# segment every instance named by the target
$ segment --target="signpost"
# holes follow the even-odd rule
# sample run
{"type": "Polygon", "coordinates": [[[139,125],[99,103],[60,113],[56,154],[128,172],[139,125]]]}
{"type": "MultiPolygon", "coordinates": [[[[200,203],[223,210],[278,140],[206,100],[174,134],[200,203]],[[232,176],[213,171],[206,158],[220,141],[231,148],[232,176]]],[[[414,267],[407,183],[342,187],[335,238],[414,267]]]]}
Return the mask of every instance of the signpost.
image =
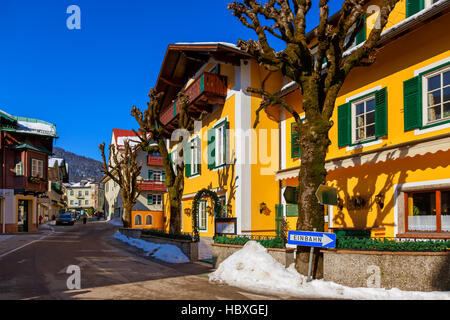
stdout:
{"type": "Polygon", "coordinates": [[[317,232],[314,228],[314,232],[308,231],[289,231],[288,236],[288,244],[307,246],[311,246],[309,261],[307,282],[311,281],[311,275],[312,263],[314,247],[327,248],[335,248],[336,244],[336,234],[332,233],[317,232]]]}
{"type": "Polygon", "coordinates": [[[316,196],[320,204],[325,205],[337,205],[337,201],[338,195],[337,197],[338,192],[337,188],[332,187],[324,185],[320,185],[317,190],[316,192],[316,196]]]}

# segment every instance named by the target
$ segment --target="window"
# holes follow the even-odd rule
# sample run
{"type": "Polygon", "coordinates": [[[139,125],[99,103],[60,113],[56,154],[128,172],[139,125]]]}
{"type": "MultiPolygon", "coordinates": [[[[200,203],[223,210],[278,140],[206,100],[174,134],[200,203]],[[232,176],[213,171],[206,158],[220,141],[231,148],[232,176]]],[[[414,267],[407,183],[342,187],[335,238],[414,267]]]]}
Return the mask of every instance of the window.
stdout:
{"type": "Polygon", "coordinates": [[[219,201],[222,207],[222,217],[227,217],[226,199],[226,196],[224,195],[222,195],[218,197],[219,199],[219,201]]]}
{"type": "Polygon", "coordinates": [[[34,177],[37,177],[44,178],[43,160],[37,159],[32,159],[31,175],[34,177]]]}
{"type": "Polygon", "coordinates": [[[73,196],[74,195],[74,191],[72,190],[70,190],[70,195],[73,196]]]}
{"type": "Polygon", "coordinates": [[[146,225],[152,225],[152,221],[153,219],[152,215],[147,215],[146,218],[146,225]]]}
{"type": "Polygon", "coordinates": [[[15,169],[15,175],[18,176],[23,176],[23,162],[20,162],[16,164],[15,169]]]}
{"type": "Polygon", "coordinates": [[[440,1],[441,0],[406,0],[406,17],[409,17],[424,9],[425,8],[429,7],[436,3],[440,1]]]}
{"type": "Polygon", "coordinates": [[[82,191],[78,191],[78,197],[82,197],[82,191]]]}
{"type": "Polygon", "coordinates": [[[356,98],[338,107],[338,143],[339,147],[359,144],[385,136],[388,132],[387,105],[387,89],[383,88],[380,90],[374,90],[370,93],[356,98]]]}
{"type": "Polygon", "coordinates": [[[441,66],[432,71],[424,72],[412,78],[403,82],[404,108],[404,127],[405,131],[437,125],[450,121],[450,67],[448,62],[445,66],[441,66]]]}
{"type": "Polygon", "coordinates": [[[89,191],[87,189],[85,192],[85,196],[88,196],[89,195],[89,191]]]}
{"type": "Polygon", "coordinates": [[[228,148],[228,134],[229,122],[225,121],[221,121],[221,122],[214,127],[214,128],[207,131],[207,143],[208,165],[208,169],[212,169],[220,167],[226,164],[228,148]]]}
{"type": "Polygon", "coordinates": [[[161,170],[148,170],[148,179],[152,181],[165,181],[165,171],[161,170]]]}
{"type": "Polygon", "coordinates": [[[434,191],[412,192],[405,194],[406,220],[407,231],[415,232],[419,231],[428,232],[450,232],[450,190],[432,190],[434,191]]]}
{"type": "Polygon", "coordinates": [[[291,125],[291,158],[298,158],[301,156],[301,152],[299,140],[299,135],[297,129],[297,123],[294,121],[291,125]]]}
{"type": "Polygon", "coordinates": [[[200,174],[201,166],[201,141],[199,137],[195,137],[188,143],[185,158],[185,177],[191,177],[200,174]]]}
{"type": "Polygon", "coordinates": [[[74,200],[70,200],[70,205],[73,205],[74,204],[74,200]]]}
{"type": "Polygon", "coordinates": [[[198,211],[198,226],[199,230],[206,230],[207,226],[207,209],[206,211],[207,206],[207,202],[205,201],[199,201],[198,206],[199,206],[198,211]]]}
{"type": "Polygon", "coordinates": [[[160,194],[147,194],[147,204],[150,205],[161,205],[162,203],[162,195],[160,194]]]}
{"type": "Polygon", "coordinates": [[[85,200],[85,205],[89,205],[89,200],[85,200]]]}
{"type": "Polygon", "coordinates": [[[353,143],[356,143],[375,138],[375,99],[374,94],[368,97],[358,101],[352,103],[352,117],[353,121],[352,128],[352,137],[353,143]]]}
{"type": "Polygon", "coordinates": [[[450,119],[450,67],[424,76],[423,82],[424,98],[424,102],[425,106],[424,111],[425,124],[429,124],[437,121],[448,120],[450,119]]]}
{"type": "Polygon", "coordinates": [[[135,217],[134,222],[135,225],[142,225],[142,219],[141,215],[137,214],[135,217]]]}

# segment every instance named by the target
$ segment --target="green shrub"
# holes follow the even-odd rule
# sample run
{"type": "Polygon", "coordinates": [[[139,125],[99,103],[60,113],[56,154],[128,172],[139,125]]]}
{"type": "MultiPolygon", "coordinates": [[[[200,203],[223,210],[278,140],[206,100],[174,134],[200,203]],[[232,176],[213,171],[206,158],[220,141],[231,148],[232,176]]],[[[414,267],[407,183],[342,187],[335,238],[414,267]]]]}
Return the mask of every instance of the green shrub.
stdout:
{"type": "Polygon", "coordinates": [[[402,251],[425,252],[443,252],[450,248],[450,240],[438,240],[414,241],[408,240],[402,241],[398,241],[386,238],[368,238],[346,237],[337,237],[337,243],[336,248],[339,249],[367,250],[378,251],[395,251],[399,252],[402,251]]]}
{"type": "MultiPolygon", "coordinates": [[[[249,241],[251,241],[252,239],[248,237],[244,236],[229,237],[225,236],[217,236],[213,238],[215,244],[216,243],[224,244],[239,245],[244,245],[249,241]]],[[[263,246],[267,248],[284,248],[284,240],[281,238],[272,238],[274,239],[253,240],[254,241],[258,242],[259,243],[263,246]]]]}
{"type": "Polygon", "coordinates": [[[184,240],[193,241],[193,237],[191,235],[187,234],[183,234],[167,233],[161,230],[149,229],[145,229],[140,233],[143,235],[147,235],[161,237],[179,240],[184,240]]]}

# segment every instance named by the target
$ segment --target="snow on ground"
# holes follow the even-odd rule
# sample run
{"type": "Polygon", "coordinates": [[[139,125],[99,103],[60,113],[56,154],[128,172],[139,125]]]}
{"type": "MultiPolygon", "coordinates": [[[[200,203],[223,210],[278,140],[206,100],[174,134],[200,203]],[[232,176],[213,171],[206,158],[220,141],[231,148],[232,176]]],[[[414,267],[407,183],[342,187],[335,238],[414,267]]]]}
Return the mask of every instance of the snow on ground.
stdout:
{"type": "Polygon", "coordinates": [[[171,263],[186,263],[190,261],[184,254],[177,246],[168,244],[159,244],[146,241],[140,239],[130,238],[124,235],[119,232],[114,233],[114,238],[115,238],[145,251],[145,255],[148,256],[171,263]]]}
{"type": "Polygon", "coordinates": [[[302,298],[350,299],[366,300],[401,300],[405,299],[412,300],[450,300],[450,292],[431,292],[403,291],[395,288],[388,290],[380,288],[353,288],[322,280],[314,280],[307,282],[306,277],[298,273],[293,264],[287,269],[268,254],[266,248],[254,241],[248,241],[244,247],[223,261],[216,270],[208,276],[211,283],[224,283],[245,289],[262,293],[267,293],[287,295],[302,298]]]}

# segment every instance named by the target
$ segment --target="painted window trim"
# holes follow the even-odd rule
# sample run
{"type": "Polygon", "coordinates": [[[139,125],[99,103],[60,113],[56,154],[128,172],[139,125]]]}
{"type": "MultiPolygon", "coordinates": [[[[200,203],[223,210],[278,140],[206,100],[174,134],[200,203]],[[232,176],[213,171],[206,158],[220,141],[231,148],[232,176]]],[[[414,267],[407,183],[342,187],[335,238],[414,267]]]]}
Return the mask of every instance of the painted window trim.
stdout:
{"type": "Polygon", "coordinates": [[[215,146],[215,158],[214,169],[219,169],[227,166],[227,150],[226,146],[227,140],[226,124],[228,123],[228,116],[226,116],[216,121],[212,128],[213,129],[215,130],[215,142],[214,140],[215,146]],[[225,127],[224,130],[224,140],[225,144],[224,153],[223,155],[224,159],[222,159],[223,163],[218,164],[218,154],[219,156],[218,147],[218,141],[217,136],[218,138],[217,132],[219,128],[224,127],[225,127]]]}
{"type": "MultiPolygon", "coordinates": [[[[364,140],[356,141],[355,140],[355,125],[354,121],[356,117],[355,110],[355,103],[362,100],[366,100],[368,97],[373,96],[374,101],[375,100],[375,96],[377,91],[380,91],[378,90],[371,92],[349,101],[351,109],[351,142],[350,146],[347,146],[347,148],[351,147],[355,147],[349,150],[351,150],[361,148],[365,145],[379,140],[375,136],[364,140]]],[[[376,122],[375,125],[376,127],[376,122]]]]}
{"type": "Polygon", "coordinates": [[[37,175],[35,176],[33,174],[33,160],[37,161],[42,163],[42,176],[39,176],[39,178],[43,179],[45,178],[44,161],[44,160],[37,158],[30,157],[30,176],[34,177],[37,177],[37,175]]]}
{"type": "Polygon", "coordinates": [[[419,75],[421,83],[422,91],[421,93],[422,97],[422,101],[421,105],[422,109],[422,125],[420,130],[434,127],[448,123],[450,123],[450,118],[443,119],[431,122],[432,123],[428,122],[427,105],[427,94],[428,84],[426,80],[429,77],[442,73],[446,71],[450,71],[450,61],[433,67],[427,70],[422,71],[419,75]]]}
{"type": "Polygon", "coordinates": [[[145,224],[143,225],[148,226],[152,226],[153,224],[153,215],[151,214],[146,214],[145,219],[145,224]],[[147,223],[147,218],[150,217],[151,219],[151,223],[149,223],[151,224],[147,223]]]}
{"type": "Polygon", "coordinates": [[[135,226],[142,226],[143,224],[142,225],[143,220],[142,219],[142,215],[138,213],[139,214],[135,214],[134,218],[134,222],[133,220],[135,226]],[[137,222],[136,224],[136,218],[139,217],[140,217],[140,222],[142,222],[138,224],[137,222]]]}
{"type": "MultiPolygon", "coordinates": [[[[194,169],[198,164],[193,162],[193,154],[192,150],[196,150],[195,149],[191,149],[191,176],[190,174],[189,179],[195,178],[200,176],[201,174],[201,170],[200,168],[199,172],[194,173],[193,171],[194,169]]],[[[202,139],[200,138],[200,134],[195,134],[189,139],[188,144],[189,145],[197,139],[198,139],[199,145],[200,151],[202,150],[202,139]]],[[[202,163],[202,152],[200,152],[200,159],[196,159],[200,162],[199,164],[201,167],[202,163]]]]}
{"type": "MultiPolygon", "coordinates": [[[[200,227],[200,220],[201,218],[200,213],[200,209],[199,207],[198,214],[198,218],[197,216],[198,222],[198,228],[199,232],[201,232],[206,233],[208,230],[208,214],[205,206],[205,218],[206,216],[205,223],[205,227],[204,229],[200,227]]],[[[198,204],[200,206],[201,203],[206,203],[206,207],[207,205],[207,201],[205,200],[200,200],[198,204]]]]}

